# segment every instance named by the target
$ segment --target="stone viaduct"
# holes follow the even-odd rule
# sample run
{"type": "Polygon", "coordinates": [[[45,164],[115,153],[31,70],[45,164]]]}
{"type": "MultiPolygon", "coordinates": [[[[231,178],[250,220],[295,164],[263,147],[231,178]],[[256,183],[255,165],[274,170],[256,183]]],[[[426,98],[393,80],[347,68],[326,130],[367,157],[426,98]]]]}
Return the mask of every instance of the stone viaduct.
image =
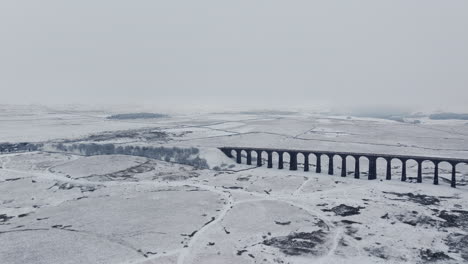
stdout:
{"type": "Polygon", "coordinates": [[[218,148],[229,157],[236,159],[237,163],[242,163],[242,153],[244,152],[246,157],[247,165],[252,165],[252,151],[257,154],[256,166],[263,166],[262,158],[262,154],[266,152],[267,158],[267,168],[273,168],[273,153],[278,153],[278,169],[283,169],[284,165],[283,154],[288,153],[290,158],[289,165],[289,169],[294,171],[298,169],[298,164],[297,159],[299,154],[304,156],[304,171],[309,171],[309,156],[312,154],[316,159],[316,173],[322,173],[321,157],[324,156],[328,157],[328,175],[334,175],[334,166],[333,161],[335,156],[341,157],[341,176],[345,178],[347,174],[346,161],[347,157],[354,157],[355,165],[354,177],[360,179],[360,158],[363,157],[367,158],[369,162],[368,175],[369,180],[377,179],[377,159],[384,159],[386,162],[386,179],[390,181],[392,177],[391,168],[392,161],[395,159],[401,161],[402,165],[401,181],[407,181],[406,163],[410,160],[416,161],[418,165],[417,182],[422,182],[422,163],[426,161],[432,162],[435,166],[433,182],[436,186],[439,182],[439,164],[443,162],[450,164],[452,168],[451,187],[456,187],[456,166],[461,163],[468,164],[468,159],[458,159],[452,158],[432,157],[405,155],[394,155],[386,154],[364,153],[342,152],[320,151],[285,149],[257,148],[235,147],[223,147],[218,148]]]}

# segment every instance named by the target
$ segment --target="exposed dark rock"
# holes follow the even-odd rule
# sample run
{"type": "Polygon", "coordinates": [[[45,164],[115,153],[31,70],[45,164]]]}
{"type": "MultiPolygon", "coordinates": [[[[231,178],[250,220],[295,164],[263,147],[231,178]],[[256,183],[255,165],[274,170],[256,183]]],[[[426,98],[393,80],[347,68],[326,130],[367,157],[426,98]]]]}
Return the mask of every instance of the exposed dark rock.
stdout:
{"type": "Polygon", "coordinates": [[[416,225],[423,226],[421,225],[437,226],[440,222],[428,216],[424,215],[420,215],[413,213],[412,214],[408,214],[402,215],[404,214],[395,215],[395,216],[400,222],[413,226],[418,226],[416,225]]]}
{"type": "Polygon", "coordinates": [[[186,180],[191,178],[195,178],[199,176],[199,174],[195,172],[182,172],[184,173],[180,173],[174,174],[166,175],[159,177],[154,177],[153,179],[161,179],[164,181],[181,181],[186,180]]]}
{"type": "Polygon", "coordinates": [[[51,227],[51,228],[62,229],[64,229],[72,227],[72,225],[54,225],[52,226],[51,227]]]}
{"type": "Polygon", "coordinates": [[[249,181],[250,180],[250,176],[246,176],[248,177],[239,177],[235,180],[240,181],[249,181]]]}
{"type": "Polygon", "coordinates": [[[395,195],[399,197],[403,197],[412,202],[417,203],[423,205],[439,205],[440,201],[440,199],[452,199],[456,197],[446,197],[442,196],[438,197],[434,196],[430,196],[421,194],[406,193],[388,192],[384,192],[382,193],[395,195]]]}
{"type": "Polygon", "coordinates": [[[26,213],[18,215],[18,218],[22,218],[28,216],[29,214],[30,213],[26,213]]]}
{"type": "Polygon", "coordinates": [[[48,188],[49,189],[56,187],[61,190],[70,190],[75,188],[79,188],[81,192],[93,192],[98,189],[98,186],[86,185],[81,185],[67,182],[65,183],[56,182],[55,184],[48,188]]]}
{"type": "Polygon", "coordinates": [[[387,260],[389,257],[389,256],[386,251],[384,247],[374,247],[372,248],[364,248],[364,250],[368,252],[370,255],[383,259],[387,260]]]}
{"type": "Polygon", "coordinates": [[[239,189],[243,189],[243,187],[237,186],[222,186],[223,187],[221,188],[234,190],[239,189]]]}
{"type": "Polygon", "coordinates": [[[419,253],[421,258],[424,262],[425,263],[437,262],[442,261],[446,261],[452,259],[452,258],[447,255],[443,252],[440,251],[434,252],[432,250],[428,249],[421,249],[419,253]]]}
{"type": "Polygon", "coordinates": [[[387,212],[385,215],[381,216],[381,219],[389,219],[389,215],[387,212]]]}
{"type": "Polygon", "coordinates": [[[358,228],[354,227],[356,226],[349,225],[347,226],[346,227],[345,233],[349,236],[357,240],[362,240],[362,238],[358,236],[356,236],[357,231],[358,233],[358,228]]]}
{"type": "Polygon", "coordinates": [[[241,256],[242,254],[247,252],[247,250],[238,250],[237,253],[238,256],[241,256]]]}
{"type": "Polygon", "coordinates": [[[360,214],[360,209],[364,209],[366,207],[354,207],[343,204],[340,205],[335,207],[334,207],[331,209],[322,209],[322,211],[329,212],[333,212],[337,215],[342,216],[347,216],[356,215],[360,214]]]}
{"type": "Polygon", "coordinates": [[[276,221],[275,220],[275,224],[280,225],[290,225],[291,223],[291,221],[284,222],[276,221]]]}
{"type": "Polygon", "coordinates": [[[194,231],[190,234],[181,234],[182,236],[186,236],[191,238],[192,237],[199,231],[197,230],[194,231]]]}
{"type": "Polygon", "coordinates": [[[293,233],[287,236],[277,237],[267,239],[262,242],[264,245],[278,248],[284,254],[293,256],[309,254],[316,255],[322,255],[325,251],[323,248],[327,235],[323,230],[319,230],[312,232],[308,233],[304,232],[297,233],[293,233]]]}
{"type": "Polygon", "coordinates": [[[468,211],[458,210],[452,210],[451,213],[448,212],[444,210],[439,213],[438,217],[444,219],[445,221],[442,226],[449,227],[457,227],[466,230],[468,230],[468,211]]]}
{"type": "Polygon", "coordinates": [[[11,219],[15,217],[13,216],[9,216],[5,214],[0,214],[0,222],[6,222],[11,219]]]}
{"type": "Polygon", "coordinates": [[[359,222],[357,222],[349,220],[341,220],[342,223],[350,225],[353,224],[362,224],[359,222]]]}
{"type": "Polygon", "coordinates": [[[212,217],[210,221],[206,222],[203,226],[205,226],[213,222],[214,220],[215,222],[215,217],[212,217]]]}
{"type": "Polygon", "coordinates": [[[461,257],[465,260],[468,261],[468,235],[464,234],[456,233],[452,234],[450,234],[445,241],[450,251],[460,253],[461,257]]]}
{"type": "Polygon", "coordinates": [[[22,179],[20,178],[11,178],[9,179],[5,179],[5,181],[16,181],[22,179]]]}

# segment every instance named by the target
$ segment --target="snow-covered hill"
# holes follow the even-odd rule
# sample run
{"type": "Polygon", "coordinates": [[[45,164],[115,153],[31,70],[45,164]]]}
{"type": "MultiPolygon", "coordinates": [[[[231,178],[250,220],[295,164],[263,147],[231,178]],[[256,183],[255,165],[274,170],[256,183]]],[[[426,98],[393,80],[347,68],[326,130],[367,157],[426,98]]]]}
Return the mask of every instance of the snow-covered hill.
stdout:
{"type": "MultiPolygon", "coordinates": [[[[432,169],[430,163],[424,166],[424,183],[401,182],[398,177],[386,182],[380,170],[378,180],[356,179],[309,172],[270,169],[236,164],[216,148],[225,145],[368,151],[445,155],[465,158],[468,147],[466,125],[458,122],[407,124],[390,121],[319,116],[303,114],[283,116],[265,115],[214,114],[210,115],[176,117],[156,123],[144,123],[135,128],[132,123],[118,123],[118,137],[113,137],[114,127],[107,127],[105,121],[95,121],[100,129],[76,129],[85,132],[69,137],[44,123],[44,127],[55,132],[37,136],[36,141],[47,140],[47,145],[66,141],[71,144],[88,143],[161,147],[198,148],[197,158],[205,159],[211,169],[198,169],[194,167],[140,156],[114,155],[81,156],[76,153],[56,152],[46,148],[38,153],[0,153],[0,263],[226,263],[468,263],[468,188],[462,184],[455,190],[442,180],[439,186],[431,185],[432,169]],[[161,137],[148,136],[154,128],[165,135],[161,137]],[[133,133],[122,133],[120,128],[133,129],[133,133]],[[89,136],[107,131],[99,137],[89,136]],[[138,140],[130,138],[138,133],[138,140]]],[[[467,182],[467,165],[459,165],[457,174],[460,183],[467,182]]],[[[23,119],[17,126],[10,119],[8,129],[26,127],[23,119]]],[[[0,139],[0,143],[8,141],[16,136],[12,133],[0,139]]],[[[27,138],[41,131],[20,131],[27,138]]],[[[415,175],[414,165],[408,164],[408,176],[415,175]]],[[[396,163],[392,169],[397,176],[402,167],[396,163]]],[[[441,177],[446,177],[451,173],[441,166],[441,177]]],[[[87,125],[76,120],[78,128],[87,125]]]]}

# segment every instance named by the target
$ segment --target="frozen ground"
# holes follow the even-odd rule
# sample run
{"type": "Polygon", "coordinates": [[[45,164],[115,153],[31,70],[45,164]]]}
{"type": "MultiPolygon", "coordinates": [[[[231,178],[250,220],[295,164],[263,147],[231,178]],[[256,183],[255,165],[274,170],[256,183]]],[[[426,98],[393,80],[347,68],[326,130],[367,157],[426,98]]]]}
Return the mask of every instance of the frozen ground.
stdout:
{"type": "MultiPolygon", "coordinates": [[[[400,182],[398,176],[401,166],[395,163],[393,170],[395,177],[390,181],[382,180],[382,170],[378,180],[372,181],[354,179],[307,172],[259,168],[235,164],[215,148],[221,146],[247,146],[421,154],[468,158],[468,126],[462,121],[438,121],[421,120],[421,124],[411,124],[385,120],[322,116],[314,114],[274,115],[209,114],[174,116],[164,119],[120,121],[109,121],[104,118],[112,112],[57,111],[3,106],[0,123],[2,130],[0,142],[83,143],[112,143],[120,145],[196,147],[200,149],[200,157],[207,160],[211,168],[202,170],[184,165],[141,157],[118,155],[83,156],[75,154],[49,151],[22,153],[4,153],[0,155],[0,263],[320,263],[468,263],[468,188],[464,185],[468,170],[466,165],[457,166],[460,188],[454,189],[442,180],[439,186],[431,185],[431,164],[424,164],[424,183],[400,182]]],[[[450,171],[442,166],[441,177],[448,177],[450,171]]],[[[414,176],[414,164],[409,164],[408,176],[414,176]]]]}

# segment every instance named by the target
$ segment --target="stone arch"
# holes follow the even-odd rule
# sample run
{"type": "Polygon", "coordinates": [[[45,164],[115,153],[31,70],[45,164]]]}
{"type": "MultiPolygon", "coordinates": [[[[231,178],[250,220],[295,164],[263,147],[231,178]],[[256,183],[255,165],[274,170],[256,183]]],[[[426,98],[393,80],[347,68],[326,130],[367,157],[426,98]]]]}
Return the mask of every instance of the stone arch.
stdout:
{"type": "Polygon", "coordinates": [[[247,151],[249,150],[243,149],[241,151],[241,163],[243,164],[247,164],[247,157],[249,152],[247,151]]]}
{"type": "Polygon", "coordinates": [[[254,150],[249,150],[250,152],[250,164],[248,165],[255,165],[256,167],[257,163],[257,156],[258,156],[256,151],[254,150]]]}
{"type": "Polygon", "coordinates": [[[273,167],[275,167],[279,169],[283,169],[284,167],[284,157],[283,152],[275,151],[272,152],[273,160],[273,167]]]}
{"type": "Polygon", "coordinates": [[[390,180],[391,178],[391,174],[389,175],[387,175],[387,168],[388,162],[386,158],[384,157],[377,157],[376,160],[376,176],[378,179],[379,175],[384,175],[387,180],[390,180]],[[390,178],[387,177],[390,176],[390,178]]]}
{"type": "Polygon", "coordinates": [[[420,161],[419,159],[418,172],[418,182],[422,182],[424,178],[435,178],[435,172],[436,162],[432,161],[434,160],[426,159],[421,159],[420,161]]]}
{"type": "Polygon", "coordinates": [[[418,178],[418,170],[419,162],[418,160],[413,158],[408,158],[410,159],[407,159],[406,163],[407,179],[409,179],[412,181],[417,180],[418,178]]]}
{"type": "Polygon", "coordinates": [[[456,175],[457,183],[460,182],[466,183],[467,181],[466,177],[468,176],[468,162],[458,162],[458,163],[456,167],[456,175]]]}
{"type": "Polygon", "coordinates": [[[310,158],[311,156],[309,152],[300,152],[297,158],[298,164],[302,164],[304,171],[309,171],[310,169],[310,158]]]}
{"type": "Polygon", "coordinates": [[[284,153],[283,151],[283,158],[284,166],[282,166],[286,169],[289,169],[291,161],[291,154],[289,152],[285,151],[284,153]]]}
{"type": "Polygon", "coordinates": [[[236,159],[237,152],[233,149],[228,149],[230,150],[225,150],[226,155],[231,158],[236,159]]]}
{"type": "Polygon", "coordinates": [[[327,154],[322,154],[320,157],[321,169],[322,173],[328,173],[329,165],[329,158],[327,154]]]}
{"type": "Polygon", "coordinates": [[[397,177],[399,176],[401,181],[406,181],[406,171],[403,170],[404,166],[406,163],[406,161],[401,159],[401,158],[396,157],[392,157],[391,160],[391,174],[397,177]]]}
{"type": "Polygon", "coordinates": [[[438,163],[438,184],[440,184],[442,182],[451,182],[452,175],[453,171],[453,168],[452,163],[442,160],[438,163]]]}
{"type": "Polygon", "coordinates": [[[355,157],[351,155],[346,155],[345,158],[347,166],[347,175],[352,175],[357,176],[355,175],[356,171],[356,157],[355,157]]]}
{"type": "Polygon", "coordinates": [[[265,158],[267,158],[267,152],[263,150],[256,150],[256,159],[254,161],[258,167],[264,166],[262,165],[265,164],[265,158]]]}
{"type": "Polygon", "coordinates": [[[369,165],[370,161],[368,157],[366,156],[359,156],[359,161],[360,169],[359,167],[360,175],[363,177],[368,177],[369,175],[369,165]]]}

